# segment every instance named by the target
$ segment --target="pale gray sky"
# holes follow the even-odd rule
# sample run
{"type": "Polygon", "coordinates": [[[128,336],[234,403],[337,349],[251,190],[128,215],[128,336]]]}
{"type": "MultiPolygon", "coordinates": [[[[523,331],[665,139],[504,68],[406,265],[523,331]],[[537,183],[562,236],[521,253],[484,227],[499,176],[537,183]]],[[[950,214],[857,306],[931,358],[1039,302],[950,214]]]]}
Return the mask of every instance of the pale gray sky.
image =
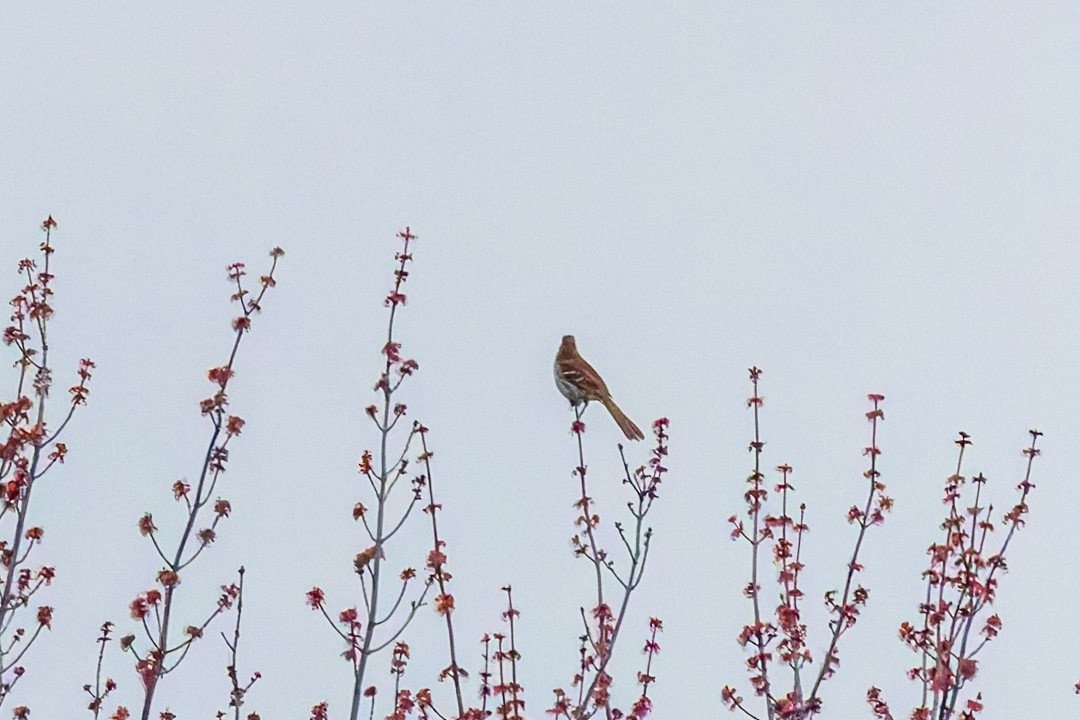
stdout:
{"type": "MultiPolygon", "coordinates": [[[[869,717],[862,695],[876,683],[903,717],[917,698],[903,671],[917,660],[895,637],[899,622],[916,617],[925,547],[938,536],[941,480],[951,472],[955,431],[973,434],[970,470],[987,474],[998,505],[1011,504],[1029,427],[1046,432],[1029,527],[1018,537],[997,605],[1006,628],[984,652],[978,682],[991,718],[1052,717],[1073,706],[1080,631],[1067,621],[1075,604],[1078,404],[1075,292],[1080,180],[1080,8],[1070,3],[826,3],[749,6],[735,3],[260,3],[15,3],[0,14],[0,282],[13,294],[15,261],[35,251],[40,220],[55,215],[58,371],[89,355],[98,362],[90,405],[71,429],[69,462],[35,494],[36,517],[48,533],[38,556],[57,565],[55,629],[34,648],[15,699],[43,718],[78,717],[92,676],[97,625],[110,618],[129,631],[127,605],[159,568],[134,523],[145,510],[172,529],[170,483],[196,472],[207,428],[196,407],[229,344],[226,263],[241,259],[257,270],[274,244],[286,248],[278,285],[241,352],[232,408],[248,420],[222,489],[235,508],[216,545],[184,578],[180,624],[191,622],[241,562],[249,568],[242,665],[265,674],[248,699],[267,718],[297,718],[323,698],[343,718],[351,677],[334,636],[303,603],[307,588],[323,585],[334,609],[356,602],[350,558],[366,545],[349,514],[361,491],[355,461],[375,439],[361,409],[372,400],[396,230],[408,223],[419,233],[400,337],[422,368],[405,393],[411,414],[431,427],[463,647],[500,626],[501,584],[515,585],[528,715],[541,718],[554,686],[567,686],[574,672],[577,605],[589,602],[589,567],[570,558],[573,449],[566,406],[550,376],[559,337],[571,332],[633,419],[671,418],[671,472],[653,519],[658,534],[645,586],[635,601],[617,688],[629,698],[648,615],[664,618],[655,717],[720,716],[719,688],[731,682],[750,695],[736,636],[750,611],[740,592],[749,575],[745,547],[728,542],[725,517],[741,510],[750,428],[746,367],[762,366],[768,466],[789,462],[809,513],[807,592],[815,599],[839,582],[854,533],[842,517],[861,495],[867,391],[886,395],[882,469],[897,510],[871,537],[864,560],[871,603],[841,649],[842,669],[824,693],[829,717],[869,717]]],[[[159,693],[184,718],[207,717],[225,702],[224,648],[212,633],[159,693]]],[[[590,409],[590,466],[609,520],[618,516],[616,428],[590,409]]],[[[427,685],[444,662],[434,617],[426,615],[413,631],[412,686],[427,685]]],[[[130,656],[112,652],[108,671],[122,683],[115,700],[138,704],[130,656]]],[[[810,644],[820,655],[824,634],[819,622],[810,644]]]]}

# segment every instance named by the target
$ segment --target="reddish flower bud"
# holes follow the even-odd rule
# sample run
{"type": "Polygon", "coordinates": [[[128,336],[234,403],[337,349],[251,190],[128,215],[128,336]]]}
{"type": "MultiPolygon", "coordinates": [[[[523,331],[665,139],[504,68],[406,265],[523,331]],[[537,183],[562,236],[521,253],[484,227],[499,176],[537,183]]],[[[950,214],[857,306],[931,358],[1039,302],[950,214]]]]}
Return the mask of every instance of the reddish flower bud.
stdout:
{"type": "Polygon", "coordinates": [[[325,601],[325,596],[322,590],[317,587],[315,587],[306,594],[307,600],[307,604],[311,606],[314,609],[318,609],[322,607],[325,601]]]}
{"type": "Polygon", "coordinates": [[[150,513],[146,513],[138,520],[138,527],[141,535],[145,537],[153,534],[157,529],[153,522],[152,516],[150,513]]]}
{"type": "Polygon", "coordinates": [[[176,587],[180,582],[180,576],[175,571],[164,569],[158,573],[157,578],[158,582],[167,588],[176,587]]]}

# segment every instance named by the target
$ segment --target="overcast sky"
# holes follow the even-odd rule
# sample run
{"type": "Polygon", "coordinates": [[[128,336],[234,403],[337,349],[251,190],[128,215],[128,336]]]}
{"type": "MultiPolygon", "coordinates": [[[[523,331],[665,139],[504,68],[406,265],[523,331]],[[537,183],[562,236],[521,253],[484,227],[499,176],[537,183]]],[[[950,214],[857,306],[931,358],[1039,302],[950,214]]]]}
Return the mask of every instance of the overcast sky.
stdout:
{"type": "MultiPolygon", "coordinates": [[[[878,684],[901,718],[918,698],[903,672],[918,660],[895,636],[902,620],[916,620],[926,546],[937,539],[942,481],[952,470],[956,431],[972,433],[969,471],[986,473],[997,506],[1011,505],[1029,427],[1046,432],[1029,526],[1018,536],[998,601],[1004,633],[984,650],[978,682],[992,719],[1068,715],[1080,663],[1075,613],[1078,553],[1076,272],[1080,259],[1080,8],[1070,3],[290,3],[260,2],[8,2],[0,12],[0,285],[14,295],[16,260],[36,251],[41,219],[54,215],[58,311],[52,336],[60,386],[84,355],[98,362],[90,403],[71,428],[69,462],[34,493],[34,519],[47,529],[38,557],[57,565],[54,629],[33,648],[15,697],[42,718],[78,717],[93,673],[97,627],[106,618],[133,632],[127,605],[160,568],[134,523],[150,510],[166,532],[180,524],[169,485],[196,475],[208,430],[196,403],[209,392],[204,371],[225,361],[230,340],[225,264],[239,259],[260,270],[271,246],[286,248],[276,287],[241,350],[231,408],[248,420],[221,490],[235,508],[216,545],[185,574],[178,622],[191,624],[242,562],[249,569],[242,667],[264,672],[247,706],[269,718],[297,718],[325,698],[334,718],[345,717],[351,677],[335,636],[304,603],[304,591],[321,584],[334,611],[359,602],[350,559],[367,544],[349,514],[362,493],[355,462],[376,439],[363,414],[378,367],[397,230],[408,224],[419,234],[399,336],[421,370],[403,393],[411,416],[430,426],[464,653],[475,670],[481,632],[500,630],[501,584],[515,586],[528,715],[536,718],[575,671],[578,605],[589,604],[590,568],[571,557],[574,448],[568,408],[550,378],[559,337],[570,332],[633,419],[671,418],[671,471],[654,514],[655,550],[629,624],[616,688],[628,702],[649,615],[665,620],[654,695],[657,717],[720,716],[719,688],[732,683],[750,695],[736,634],[749,619],[747,548],[726,538],[750,469],[747,367],[762,366],[767,468],[788,461],[808,515],[806,592],[814,599],[839,584],[855,532],[843,521],[847,506],[863,498],[866,392],[885,394],[881,469],[897,509],[870,537],[864,558],[871,603],[841,648],[841,671],[823,693],[829,717],[869,717],[862,695],[878,684]]],[[[212,632],[158,693],[183,718],[208,717],[226,702],[225,648],[212,632]]],[[[588,410],[588,460],[606,521],[619,517],[617,429],[596,407],[588,410]]],[[[425,613],[410,636],[416,659],[406,683],[427,686],[445,663],[436,617],[425,613]]],[[[112,649],[105,666],[122,683],[115,700],[139,705],[131,657],[112,649]]],[[[391,565],[423,564],[420,524],[413,556],[399,549],[391,565]]],[[[820,657],[825,639],[819,613],[809,642],[820,657]]]]}

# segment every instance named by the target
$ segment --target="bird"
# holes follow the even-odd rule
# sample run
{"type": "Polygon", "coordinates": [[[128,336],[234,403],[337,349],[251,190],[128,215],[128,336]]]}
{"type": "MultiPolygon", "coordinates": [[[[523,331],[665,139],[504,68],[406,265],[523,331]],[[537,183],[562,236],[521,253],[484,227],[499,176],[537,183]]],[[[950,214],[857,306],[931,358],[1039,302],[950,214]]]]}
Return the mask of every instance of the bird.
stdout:
{"type": "Polygon", "coordinates": [[[597,401],[604,405],[628,440],[644,440],[644,435],[640,428],[615,404],[605,383],[598,373],[578,352],[574,335],[566,335],[562,339],[554,364],[554,374],[556,385],[562,395],[568,399],[573,407],[593,401],[597,401]]]}

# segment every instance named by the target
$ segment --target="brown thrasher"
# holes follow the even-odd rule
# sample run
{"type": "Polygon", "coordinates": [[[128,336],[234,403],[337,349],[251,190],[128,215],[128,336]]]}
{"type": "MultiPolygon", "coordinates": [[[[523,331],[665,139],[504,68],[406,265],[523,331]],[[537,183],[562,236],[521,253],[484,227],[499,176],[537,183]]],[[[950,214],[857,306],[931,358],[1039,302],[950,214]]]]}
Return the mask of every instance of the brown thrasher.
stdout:
{"type": "Polygon", "coordinates": [[[563,337],[555,359],[554,368],[555,382],[560,392],[575,407],[583,402],[587,407],[588,401],[597,401],[604,405],[625,435],[630,440],[643,440],[644,435],[640,428],[624,414],[612,399],[610,392],[603,380],[594,368],[578,353],[574,336],[568,335],[563,337]]]}

